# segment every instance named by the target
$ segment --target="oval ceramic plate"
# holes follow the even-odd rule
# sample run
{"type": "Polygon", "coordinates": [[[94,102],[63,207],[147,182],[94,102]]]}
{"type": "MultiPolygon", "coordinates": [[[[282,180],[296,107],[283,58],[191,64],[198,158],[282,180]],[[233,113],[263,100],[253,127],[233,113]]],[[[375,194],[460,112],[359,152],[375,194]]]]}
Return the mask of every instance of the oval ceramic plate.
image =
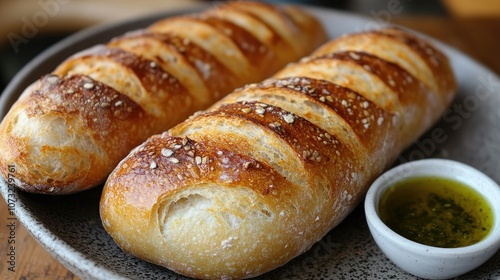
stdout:
{"type": "MultiPolygon", "coordinates": [[[[102,227],[98,210],[101,187],[75,195],[65,196],[52,196],[34,195],[17,191],[16,216],[48,252],[79,277],[86,279],[186,279],[160,266],[150,264],[125,253],[118,247],[102,227]]],[[[429,157],[445,157],[469,164],[491,176],[496,182],[500,182],[500,104],[500,78],[465,55],[447,46],[437,42],[450,58],[460,86],[460,92],[458,97],[439,123],[420,139],[400,157],[399,162],[429,157]]],[[[262,276],[261,279],[379,279],[383,278],[408,279],[412,278],[387,259],[374,243],[366,224],[362,207],[358,207],[349,217],[307,252],[291,261],[284,266],[262,276]]],[[[26,86],[55,68],[63,59],[80,50],[132,30],[144,27],[158,19],[179,14],[173,13],[152,16],[115,25],[88,29],[71,36],[50,48],[24,67],[6,88],[1,98],[0,117],[4,115],[26,86]]],[[[348,32],[357,32],[380,26],[380,22],[333,10],[314,8],[307,8],[321,19],[332,38],[348,32]]],[[[489,261],[471,273],[464,275],[462,279],[491,279],[500,277],[500,255],[498,251],[489,261]]],[[[11,191],[2,179],[0,191],[5,196],[11,191]]]]}

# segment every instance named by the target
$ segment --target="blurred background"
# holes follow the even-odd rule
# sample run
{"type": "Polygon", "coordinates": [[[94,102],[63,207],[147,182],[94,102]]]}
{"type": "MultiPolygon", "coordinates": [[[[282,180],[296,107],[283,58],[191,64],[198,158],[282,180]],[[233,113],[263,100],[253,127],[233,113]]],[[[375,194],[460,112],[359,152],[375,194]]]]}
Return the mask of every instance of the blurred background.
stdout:
{"type": "MultiPolygon", "coordinates": [[[[79,30],[92,25],[114,22],[158,12],[189,8],[203,3],[220,1],[194,0],[143,0],[139,1],[129,0],[0,0],[0,93],[16,73],[30,60],[40,52],[61,39],[79,30]]],[[[428,29],[432,30],[432,24],[440,24],[435,18],[466,19],[472,24],[479,19],[500,18],[500,1],[496,0],[401,0],[313,0],[309,1],[299,0],[266,0],[275,3],[282,3],[286,2],[307,4],[348,11],[373,17],[373,13],[386,9],[390,4],[398,4],[403,8],[396,16],[396,23],[407,23],[409,19],[419,18],[428,22],[428,29]]],[[[498,31],[496,36],[500,36],[500,25],[498,31]]],[[[494,69],[498,73],[500,69],[494,69]]],[[[464,50],[469,52],[474,50],[464,50]]]]}

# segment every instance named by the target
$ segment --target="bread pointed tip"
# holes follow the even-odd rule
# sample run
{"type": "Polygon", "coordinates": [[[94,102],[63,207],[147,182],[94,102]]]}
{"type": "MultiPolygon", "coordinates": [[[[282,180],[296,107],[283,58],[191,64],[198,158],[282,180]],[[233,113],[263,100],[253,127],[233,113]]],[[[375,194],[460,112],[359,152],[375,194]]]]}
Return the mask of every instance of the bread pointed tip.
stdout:
{"type": "Polygon", "coordinates": [[[130,131],[117,131],[110,126],[109,120],[120,122],[132,121],[144,115],[130,100],[120,96],[112,89],[87,77],[75,76],[60,78],[54,75],[46,75],[25,90],[20,98],[8,113],[0,127],[0,145],[3,147],[0,152],[0,162],[4,165],[14,165],[19,182],[16,186],[28,192],[48,194],[67,194],[82,191],[103,183],[111,167],[107,159],[114,154],[102,144],[107,139],[120,138],[127,133],[135,133],[133,124],[130,131]],[[105,114],[96,115],[95,107],[101,107],[107,103],[114,108],[105,114]]]}

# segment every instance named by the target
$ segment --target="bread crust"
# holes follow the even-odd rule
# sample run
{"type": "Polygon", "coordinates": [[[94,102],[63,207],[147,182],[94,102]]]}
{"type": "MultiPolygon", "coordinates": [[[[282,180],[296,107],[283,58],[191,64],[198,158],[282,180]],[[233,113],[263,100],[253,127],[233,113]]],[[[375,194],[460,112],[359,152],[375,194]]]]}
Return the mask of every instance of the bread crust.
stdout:
{"type": "MultiPolygon", "coordinates": [[[[35,82],[22,93],[22,97],[13,106],[0,125],[0,166],[16,165],[17,187],[29,192],[49,194],[68,194],[85,190],[103,183],[116,164],[134,148],[152,135],[165,131],[197,111],[206,108],[236,88],[268,77],[288,63],[308,54],[327,39],[321,23],[303,10],[285,6],[277,6],[256,2],[238,2],[219,5],[201,13],[168,18],[152,24],[144,29],[118,36],[106,44],[98,45],[75,54],[64,61],[50,74],[35,82]],[[302,37],[306,43],[295,45],[289,38],[302,37]]],[[[2,167],[2,175],[6,176],[7,169],[2,167]]]]}
{"type": "Polygon", "coordinates": [[[123,250],[187,276],[206,279],[237,279],[254,277],[280,266],[307,250],[347,216],[358,205],[370,183],[393,162],[399,153],[432,126],[454,97],[456,90],[452,71],[445,56],[432,46],[432,57],[421,50],[431,46],[426,41],[398,28],[348,35],[327,43],[311,56],[288,66],[266,81],[238,89],[205,111],[198,113],[164,133],[150,138],[122,161],[111,175],[103,190],[100,211],[104,227],[123,250]],[[385,47],[360,49],[358,37],[363,35],[362,47],[382,42],[385,47]],[[434,74],[419,73],[426,68],[434,74]],[[402,55],[401,49],[414,52],[402,55]]]}

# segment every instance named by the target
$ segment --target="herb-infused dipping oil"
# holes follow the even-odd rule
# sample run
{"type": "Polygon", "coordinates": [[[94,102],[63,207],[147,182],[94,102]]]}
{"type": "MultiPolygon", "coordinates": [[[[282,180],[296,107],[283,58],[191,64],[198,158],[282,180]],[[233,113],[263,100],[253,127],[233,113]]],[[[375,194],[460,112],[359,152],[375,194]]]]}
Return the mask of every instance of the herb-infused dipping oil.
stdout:
{"type": "Polygon", "coordinates": [[[414,177],[399,182],[387,189],[382,196],[379,207],[379,213],[382,220],[388,227],[406,238],[422,244],[438,247],[451,248],[468,246],[478,242],[484,238],[492,228],[493,220],[493,211],[485,198],[470,187],[457,181],[439,177],[414,177]]]}

